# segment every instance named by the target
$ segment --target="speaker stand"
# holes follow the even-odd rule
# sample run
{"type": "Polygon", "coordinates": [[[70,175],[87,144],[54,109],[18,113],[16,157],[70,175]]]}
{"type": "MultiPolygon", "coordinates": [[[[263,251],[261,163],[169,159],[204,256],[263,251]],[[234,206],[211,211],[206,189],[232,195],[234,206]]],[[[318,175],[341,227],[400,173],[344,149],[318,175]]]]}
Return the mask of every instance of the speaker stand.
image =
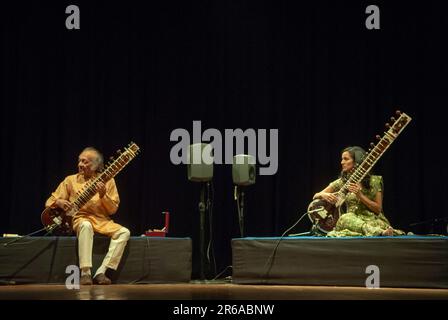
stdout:
{"type": "Polygon", "coordinates": [[[206,258],[205,260],[206,252],[205,254],[206,246],[205,244],[206,240],[206,211],[210,209],[210,201],[208,191],[206,197],[206,190],[209,190],[210,182],[201,182],[200,200],[198,205],[200,216],[200,237],[199,241],[200,261],[200,280],[202,281],[206,279],[206,258]]]}
{"type": "Polygon", "coordinates": [[[240,235],[243,239],[244,235],[244,189],[239,187],[240,186],[235,186],[236,190],[235,195],[235,200],[237,200],[238,216],[240,232],[240,235]]]}
{"type": "Polygon", "coordinates": [[[199,204],[200,222],[200,280],[205,280],[205,212],[206,208],[205,201],[205,183],[201,183],[200,200],[199,204]]]}

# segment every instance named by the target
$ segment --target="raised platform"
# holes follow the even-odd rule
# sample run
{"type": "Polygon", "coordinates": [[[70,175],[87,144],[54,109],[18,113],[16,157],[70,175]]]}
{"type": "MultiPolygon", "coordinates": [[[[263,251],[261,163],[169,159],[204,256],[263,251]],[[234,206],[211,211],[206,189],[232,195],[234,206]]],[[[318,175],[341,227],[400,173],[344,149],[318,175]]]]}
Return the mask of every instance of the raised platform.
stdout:
{"type": "Polygon", "coordinates": [[[380,273],[380,287],[420,288],[448,288],[448,237],[410,236],[400,237],[362,237],[340,238],[312,237],[285,237],[279,242],[279,238],[241,238],[232,240],[233,268],[233,282],[240,284],[278,284],[352,286],[365,287],[367,277],[371,274],[366,272],[366,268],[371,265],[378,266],[380,273]]]}
{"type": "MultiPolygon", "coordinates": [[[[64,284],[67,276],[66,267],[70,265],[78,265],[77,242],[75,237],[30,237],[5,246],[13,238],[0,238],[0,284],[40,284],[44,283],[59,284],[64,284]]],[[[192,261],[192,240],[188,238],[131,237],[127,245],[118,270],[111,274],[113,282],[119,284],[142,283],[182,283],[191,281],[192,261]]],[[[93,248],[93,272],[98,268],[107,252],[109,244],[109,237],[95,236],[93,248]]]]}

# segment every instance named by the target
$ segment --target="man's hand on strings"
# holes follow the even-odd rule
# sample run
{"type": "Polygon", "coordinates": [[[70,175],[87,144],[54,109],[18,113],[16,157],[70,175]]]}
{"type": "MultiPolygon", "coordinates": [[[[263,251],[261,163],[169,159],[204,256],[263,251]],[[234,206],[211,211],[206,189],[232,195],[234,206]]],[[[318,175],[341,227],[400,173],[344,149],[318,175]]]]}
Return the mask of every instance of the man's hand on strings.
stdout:
{"type": "Polygon", "coordinates": [[[104,183],[102,182],[98,182],[97,185],[97,192],[99,193],[99,197],[102,198],[105,196],[106,192],[106,187],[104,183]]]}
{"type": "Polygon", "coordinates": [[[65,211],[68,211],[72,209],[73,208],[73,204],[67,200],[61,199],[57,199],[55,203],[55,205],[65,211]]]}

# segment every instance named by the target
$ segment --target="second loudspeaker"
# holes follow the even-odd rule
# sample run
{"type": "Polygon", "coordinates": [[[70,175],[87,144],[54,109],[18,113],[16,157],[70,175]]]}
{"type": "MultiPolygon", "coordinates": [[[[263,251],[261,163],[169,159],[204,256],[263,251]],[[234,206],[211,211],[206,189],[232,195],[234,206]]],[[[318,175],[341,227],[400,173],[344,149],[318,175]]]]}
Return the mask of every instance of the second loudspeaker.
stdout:
{"type": "Polygon", "coordinates": [[[233,159],[232,173],[233,183],[240,186],[247,186],[255,184],[256,176],[256,169],[255,158],[251,155],[239,154],[241,155],[235,155],[233,159]]]}

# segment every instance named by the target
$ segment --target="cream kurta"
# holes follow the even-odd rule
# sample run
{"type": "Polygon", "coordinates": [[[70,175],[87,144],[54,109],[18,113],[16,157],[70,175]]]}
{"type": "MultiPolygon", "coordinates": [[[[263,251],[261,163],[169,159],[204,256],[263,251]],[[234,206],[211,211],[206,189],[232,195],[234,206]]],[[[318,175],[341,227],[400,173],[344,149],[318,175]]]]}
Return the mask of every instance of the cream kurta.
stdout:
{"type": "MultiPolygon", "coordinates": [[[[105,185],[106,187],[106,193],[104,197],[100,198],[97,192],[80,210],[73,218],[73,229],[76,233],[80,223],[84,220],[89,221],[92,225],[94,231],[98,233],[110,236],[119,230],[122,226],[114,222],[109,216],[112,215],[117,211],[120,200],[114,179],[110,179],[105,185]]],[[[87,182],[81,174],[67,176],[59,185],[46,202],[46,207],[55,206],[56,199],[62,199],[67,200],[73,203],[77,197],[77,193],[83,189],[87,182]]]]}

